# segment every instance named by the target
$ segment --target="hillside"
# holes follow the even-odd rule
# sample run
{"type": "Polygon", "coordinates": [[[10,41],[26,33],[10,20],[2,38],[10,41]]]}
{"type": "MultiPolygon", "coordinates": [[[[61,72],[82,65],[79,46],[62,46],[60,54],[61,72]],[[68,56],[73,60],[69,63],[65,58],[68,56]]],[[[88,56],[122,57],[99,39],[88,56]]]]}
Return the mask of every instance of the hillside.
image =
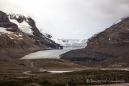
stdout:
{"type": "Polygon", "coordinates": [[[129,17],[127,18],[126,18],[119,20],[110,27],[96,35],[92,37],[88,40],[87,45],[84,49],[74,50],[69,52],[62,55],[62,59],[67,59],[84,65],[91,66],[102,67],[106,66],[107,67],[127,67],[129,64],[128,65],[129,59],[128,61],[129,57],[129,17]]]}

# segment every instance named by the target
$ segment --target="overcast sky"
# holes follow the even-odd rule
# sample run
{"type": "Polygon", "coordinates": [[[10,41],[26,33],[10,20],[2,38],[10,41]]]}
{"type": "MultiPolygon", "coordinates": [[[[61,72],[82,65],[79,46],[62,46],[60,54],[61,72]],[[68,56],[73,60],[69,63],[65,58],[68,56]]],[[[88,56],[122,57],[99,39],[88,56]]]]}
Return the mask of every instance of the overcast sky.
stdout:
{"type": "Polygon", "coordinates": [[[88,38],[92,36],[94,34],[104,30],[105,29],[109,27],[116,21],[121,18],[129,16],[129,0],[0,0],[0,10],[5,11],[3,12],[10,13],[23,14],[31,16],[35,21],[37,26],[39,29],[43,29],[43,31],[47,32],[58,38],[70,38],[68,39],[75,38],[73,39],[80,38],[88,38]]]}

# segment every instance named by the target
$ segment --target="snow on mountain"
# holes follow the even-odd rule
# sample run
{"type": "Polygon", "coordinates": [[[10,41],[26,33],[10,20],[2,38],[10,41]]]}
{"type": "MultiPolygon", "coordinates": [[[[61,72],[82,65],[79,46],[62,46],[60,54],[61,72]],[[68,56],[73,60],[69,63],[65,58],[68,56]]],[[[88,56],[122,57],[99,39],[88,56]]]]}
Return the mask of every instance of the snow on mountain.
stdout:
{"type": "Polygon", "coordinates": [[[22,15],[13,15],[15,14],[11,15],[12,14],[8,15],[8,17],[10,21],[10,22],[14,23],[18,26],[19,30],[20,30],[25,33],[31,35],[33,35],[33,32],[31,28],[33,28],[27,23],[28,19],[27,18],[23,16],[22,17],[23,17],[26,19],[20,23],[15,19],[18,19],[20,16],[21,18],[21,16],[22,15]]]}
{"type": "Polygon", "coordinates": [[[117,24],[123,20],[121,19],[119,20],[118,20],[113,24],[117,24]]]}
{"type": "Polygon", "coordinates": [[[47,33],[41,29],[39,30],[43,35],[43,36],[50,39],[51,37],[52,39],[52,35],[48,34],[50,33],[47,33]]]}
{"type": "Polygon", "coordinates": [[[1,34],[4,33],[8,33],[8,34],[12,33],[12,32],[5,30],[8,28],[0,27],[0,30],[1,34]]]}
{"type": "Polygon", "coordinates": [[[126,17],[124,18],[122,18],[116,21],[113,25],[117,24],[123,21],[126,17]]]}

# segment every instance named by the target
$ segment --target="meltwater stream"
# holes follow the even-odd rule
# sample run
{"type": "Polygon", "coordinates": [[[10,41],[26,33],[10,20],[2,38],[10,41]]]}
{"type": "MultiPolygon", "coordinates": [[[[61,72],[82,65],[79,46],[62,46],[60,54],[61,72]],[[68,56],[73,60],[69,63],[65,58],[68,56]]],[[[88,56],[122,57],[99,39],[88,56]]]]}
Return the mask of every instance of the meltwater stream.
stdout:
{"type": "Polygon", "coordinates": [[[40,51],[26,55],[20,59],[41,59],[45,58],[49,59],[50,58],[55,59],[59,59],[61,54],[63,54],[71,50],[76,50],[74,49],[64,49],[60,50],[56,49],[58,50],[46,50],[40,51]]]}

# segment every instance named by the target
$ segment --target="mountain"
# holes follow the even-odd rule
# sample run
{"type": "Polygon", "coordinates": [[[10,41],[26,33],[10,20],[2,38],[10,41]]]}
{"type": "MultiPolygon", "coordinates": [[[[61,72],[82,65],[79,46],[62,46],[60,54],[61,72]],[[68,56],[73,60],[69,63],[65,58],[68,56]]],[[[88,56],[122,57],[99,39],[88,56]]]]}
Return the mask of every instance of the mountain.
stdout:
{"type": "Polygon", "coordinates": [[[74,50],[66,53],[62,55],[62,59],[69,59],[69,60],[77,62],[84,65],[98,67],[125,67],[129,66],[129,34],[129,17],[127,18],[123,18],[114,23],[112,26],[106,29],[98,34],[95,35],[89,39],[88,38],[87,45],[84,50],[82,49],[74,50]]]}
{"type": "Polygon", "coordinates": [[[34,51],[46,49],[59,49],[60,45],[51,40],[41,33],[37,27],[36,26],[35,22],[31,17],[22,15],[20,14],[7,14],[1,11],[0,12],[0,59],[4,60],[11,59],[18,59],[26,54],[27,54],[34,51]]]}

